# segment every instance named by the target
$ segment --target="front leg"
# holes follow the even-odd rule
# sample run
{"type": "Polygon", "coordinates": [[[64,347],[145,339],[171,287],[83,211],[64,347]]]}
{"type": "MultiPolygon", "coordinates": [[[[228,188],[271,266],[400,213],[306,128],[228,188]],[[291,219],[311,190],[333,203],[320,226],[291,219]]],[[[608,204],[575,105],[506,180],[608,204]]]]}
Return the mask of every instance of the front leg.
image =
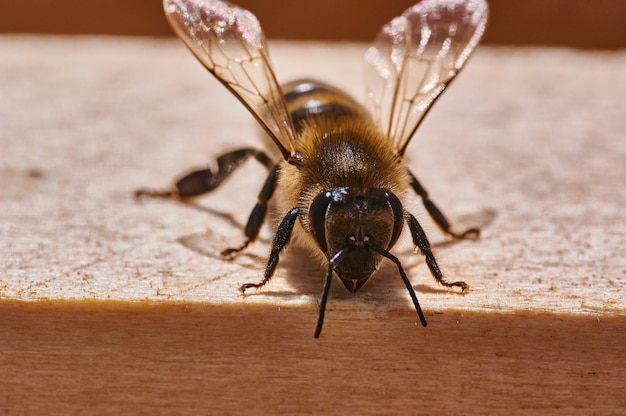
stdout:
{"type": "Polygon", "coordinates": [[[407,220],[414,245],[419,249],[424,256],[427,265],[433,277],[441,284],[447,287],[460,287],[462,292],[468,289],[469,285],[461,281],[453,282],[451,283],[445,280],[432,252],[431,246],[421,226],[415,217],[411,214],[407,214],[407,220]]]}
{"type": "Polygon", "coordinates": [[[449,222],[441,211],[430,198],[427,191],[417,179],[413,173],[408,171],[411,181],[410,185],[414,190],[422,199],[423,204],[431,217],[443,232],[457,239],[478,238],[480,230],[477,228],[470,228],[460,233],[456,233],[452,231],[449,222]]]}
{"type": "Polygon", "coordinates": [[[293,228],[298,217],[303,214],[301,208],[292,208],[285,216],[278,227],[277,231],[272,244],[272,248],[266,269],[265,271],[263,280],[258,283],[248,283],[244,284],[239,288],[243,294],[248,288],[259,288],[265,285],[272,277],[279,260],[279,254],[286,246],[290,239],[293,228]]]}

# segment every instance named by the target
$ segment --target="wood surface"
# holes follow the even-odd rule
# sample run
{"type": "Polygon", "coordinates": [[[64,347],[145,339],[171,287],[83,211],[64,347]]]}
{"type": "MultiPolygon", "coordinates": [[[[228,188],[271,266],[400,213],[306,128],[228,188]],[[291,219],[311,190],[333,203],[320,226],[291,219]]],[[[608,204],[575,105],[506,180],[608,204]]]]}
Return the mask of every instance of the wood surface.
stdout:
{"type": "MultiPolygon", "coordinates": [[[[349,295],[335,280],[321,339],[312,339],[324,271],[306,252],[291,246],[282,257],[275,277],[267,287],[242,298],[238,285],[261,279],[276,217],[264,228],[260,241],[231,263],[218,258],[219,250],[240,243],[243,226],[266,174],[262,166],[247,163],[224,187],[190,205],[169,201],[134,201],[133,191],[142,186],[163,187],[191,167],[204,166],[232,147],[266,144],[251,116],[201,68],[178,41],[116,38],[56,38],[7,36],[0,38],[0,254],[0,410],[6,414],[347,414],[624,414],[626,369],[626,122],[623,99],[626,94],[626,53],[482,47],[426,119],[407,151],[407,162],[456,226],[482,226],[481,239],[450,244],[437,230],[415,197],[408,206],[424,225],[446,276],[468,282],[472,288],[465,296],[438,287],[406,239],[396,249],[414,285],[430,326],[422,329],[395,267],[386,263],[361,292],[349,295]]],[[[337,85],[362,98],[361,52],[366,45],[274,42],[272,56],[280,81],[309,75],[337,85]]]]}

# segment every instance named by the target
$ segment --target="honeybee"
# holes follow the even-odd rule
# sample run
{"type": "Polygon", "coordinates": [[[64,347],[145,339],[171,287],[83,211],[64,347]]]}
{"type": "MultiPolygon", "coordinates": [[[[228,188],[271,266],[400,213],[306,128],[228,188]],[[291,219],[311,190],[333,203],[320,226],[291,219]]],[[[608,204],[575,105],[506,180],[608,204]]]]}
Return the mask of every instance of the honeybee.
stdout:
{"type": "Polygon", "coordinates": [[[169,191],[138,190],[135,195],[186,199],[212,191],[249,158],[254,158],[270,170],[244,230],[245,240],[241,246],[224,250],[222,257],[233,258],[255,240],[265,219],[269,201],[277,189],[281,190],[278,208],[283,216],[276,232],[263,278],[260,282],[242,284],[240,291],[262,287],[272,278],[281,253],[293,234],[326,263],[327,269],[314,336],[319,337],[322,329],[326,304],[334,271],[349,292],[357,292],[368,280],[384,258],[395,264],[412,300],[422,325],[427,323],[413,288],[399,260],[391,251],[400,236],[406,222],[416,250],[421,252],[432,275],[439,284],[465,291],[469,286],[463,281],[450,282],[443,277],[427,237],[416,217],[402,207],[409,188],[420,197],[428,213],[445,234],[455,239],[476,238],[480,230],[471,228],[459,233],[453,231],[449,222],[402,160],[410,139],[432,105],[462,68],[481,38],[487,21],[488,7],[485,0],[423,0],[383,26],[373,44],[365,53],[367,109],[341,90],[314,80],[299,80],[280,87],[270,63],[264,34],[255,16],[245,9],[221,0],[164,0],[165,14],[173,29],[195,56],[252,114],[274,142],[283,157],[278,163],[262,151],[246,148],[227,153],[217,159],[217,169],[201,169],[185,176],[169,191]]]}

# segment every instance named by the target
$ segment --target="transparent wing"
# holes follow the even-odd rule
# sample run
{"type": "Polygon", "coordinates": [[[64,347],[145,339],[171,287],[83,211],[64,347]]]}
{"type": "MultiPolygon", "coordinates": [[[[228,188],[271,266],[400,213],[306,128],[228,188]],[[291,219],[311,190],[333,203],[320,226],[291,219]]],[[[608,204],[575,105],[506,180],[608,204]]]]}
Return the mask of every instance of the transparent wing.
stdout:
{"type": "Polygon", "coordinates": [[[269,61],[264,34],[256,17],[248,11],[225,1],[215,0],[163,0],[166,18],[176,33],[203,65],[245,105],[272,138],[286,159],[296,156],[296,135],[289,115],[286,109],[283,93],[277,81],[269,61]]]}
{"type": "Polygon", "coordinates": [[[370,110],[377,124],[393,143],[398,153],[403,154],[410,139],[433,103],[464,65],[479,41],[484,31],[488,16],[488,7],[485,0],[424,0],[405,11],[403,15],[394,19],[383,27],[372,45],[365,54],[367,99],[370,110]]]}

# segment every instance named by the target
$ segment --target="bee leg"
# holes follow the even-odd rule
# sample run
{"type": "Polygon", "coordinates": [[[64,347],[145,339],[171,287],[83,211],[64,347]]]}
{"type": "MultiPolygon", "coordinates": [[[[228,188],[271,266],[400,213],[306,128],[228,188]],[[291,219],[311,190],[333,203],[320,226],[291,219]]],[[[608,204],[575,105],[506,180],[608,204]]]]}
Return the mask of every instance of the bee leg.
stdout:
{"type": "Polygon", "coordinates": [[[221,256],[227,259],[232,259],[252,242],[256,240],[266,215],[268,201],[272,196],[276,188],[278,176],[279,166],[277,163],[270,172],[266,179],[262,188],[257,198],[257,202],[254,207],[248,219],[244,232],[246,238],[243,244],[239,247],[226,249],[221,252],[221,256]]]}
{"type": "Polygon", "coordinates": [[[210,169],[203,169],[195,171],[178,180],[174,189],[166,190],[162,190],[139,189],[135,191],[135,198],[149,197],[158,198],[178,198],[183,199],[195,197],[213,190],[222,184],[225,179],[251,156],[269,169],[273,168],[273,163],[269,157],[263,152],[250,148],[244,148],[224,154],[217,159],[217,172],[210,169]]]}
{"type": "Polygon", "coordinates": [[[477,228],[470,228],[460,233],[453,232],[449,223],[445,216],[429,197],[427,190],[422,186],[413,173],[409,171],[411,182],[411,186],[414,190],[422,199],[424,205],[432,219],[433,219],[443,232],[457,239],[478,238],[480,230],[477,228]]]}
{"type": "Polygon", "coordinates": [[[419,249],[424,256],[427,265],[433,277],[441,284],[447,287],[452,287],[456,286],[461,288],[461,292],[463,292],[469,288],[469,285],[461,281],[453,282],[451,283],[445,280],[432,252],[430,244],[421,226],[415,217],[411,214],[407,214],[407,220],[414,245],[419,249]]]}
{"type": "Polygon", "coordinates": [[[240,291],[245,294],[245,291],[250,288],[259,288],[265,285],[270,280],[274,273],[279,260],[279,254],[285,247],[289,241],[295,222],[302,213],[301,208],[292,208],[285,216],[278,227],[277,231],[272,244],[272,248],[262,282],[256,283],[247,283],[240,286],[240,291]]]}

